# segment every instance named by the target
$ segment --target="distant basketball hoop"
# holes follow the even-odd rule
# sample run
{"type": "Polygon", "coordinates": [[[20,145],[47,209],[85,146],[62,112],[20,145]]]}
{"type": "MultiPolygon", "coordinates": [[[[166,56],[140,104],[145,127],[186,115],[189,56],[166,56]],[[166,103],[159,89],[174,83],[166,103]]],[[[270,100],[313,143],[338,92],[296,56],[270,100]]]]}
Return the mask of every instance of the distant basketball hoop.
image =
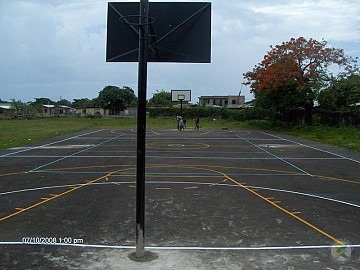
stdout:
{"type": "Polygon", "coordinates": [[[182,116],[183,106],[183,101],[188,102],[192,101],[191,100],[191,90],[172,90],[171,93],[172,97],[172,101],[175,102],[181,101],[180,102],[180,116],[182,116]]]}
{"type": "Polygon", "coordinates": [[[183,101],[190,102],[191,100],[191,90],[171,90],[172,101],[174,102],[179,101],[183,101]]]}

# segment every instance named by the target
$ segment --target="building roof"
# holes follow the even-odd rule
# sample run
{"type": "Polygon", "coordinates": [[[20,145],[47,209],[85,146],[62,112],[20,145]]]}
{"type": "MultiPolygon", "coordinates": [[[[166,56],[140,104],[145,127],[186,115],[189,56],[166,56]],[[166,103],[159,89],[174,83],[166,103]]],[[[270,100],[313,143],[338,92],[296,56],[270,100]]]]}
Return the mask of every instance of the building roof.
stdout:
{"type": "Polygon", "coordinates": [[[10,105],[4,105],[0,104],[0,108],[3,109],[10,110],[11,109],[15,109],[10,105]]]}

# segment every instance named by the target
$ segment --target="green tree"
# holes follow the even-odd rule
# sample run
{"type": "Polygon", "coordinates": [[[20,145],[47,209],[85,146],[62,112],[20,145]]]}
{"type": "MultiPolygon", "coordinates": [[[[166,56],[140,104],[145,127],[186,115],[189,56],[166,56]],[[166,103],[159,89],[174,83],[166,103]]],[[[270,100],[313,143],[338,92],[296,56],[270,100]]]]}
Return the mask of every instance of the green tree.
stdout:
{"type": "Polygon", "coordinates": [[[73,104],[69,101],[65,99],[63,99],[59,100],[57,103],[56,101],[56,105],[60,105],[67,106],[71,107],[72,105],[73,104]]]}
{"type": "Polygon", "coordinates": [[[360,75],[356,74],[354,74],[348,77],[342,77],[331,85],[328,89],[330,93],[332,93],[335,99],[335,103],[337,107],[347,107],[358,102],[360,102],[360,75]]]}
{"type": "Polygon", "coordinates": [[[119,114],[120,111],[124,111],[128,105],[129,107],[135,103],[136,103],[136,97],[133,90],[129,87],[124,86],[122,89],[116,86],[106,86],[103,90],[99,92],[99,95],[96,102],[102,107],[109,110],[111,115],[115,115],[119,114]]]}
{"type": "Polygon", "coordinates": [[[73,107],[78,109],[79,108],[92,107],[96,104],[94,104],[94,100],[91,100],[87,98],[83,98],[81,99],[74,99],[73,103],[72,104],[73,107]]]}
{"type": "Polygon", "coordinates": [[[26,105],[20,100],[11,99],[11,109],[12,107],[15,111],[15,115],[17,116],[22,114],[22,110],[24,109],[26,105]]]}
{"type": "Polygon", "coordinates": [[[35,98],[35,102],[32,103],[35,105],[54,105],[55,103],[55,102],[48,98],[35,98]]]}
{"type": "Polygon", "coordinates": [[[167,92],[164,90],[158,91],[157,89],[157,93],[153,94],[153,97],[149,99],[149,103],[150,105],[165,106],[170,106],[172,105],[172,101],[171,92],[167,92]]]}
{"type": "Polygon", "coordinates": [[[320,42],[313,39],[307,39],[300,37],[281,44],[274,47],[270,46],[271,50],[265,55],[261,63],[255,66],[253,70],[243,74],[245,79],[245,84],[250,85],[251,90],[254,94],[256,101],[256,105],[264,106],[266,108],[270,108],[279,113],[282,119],[292,120],[287,114],[300,106],[305,112],[305,120],[308,124],[312,122],[312,116],[313,102],[317,97],[320,90],[326,88],[332,80],[334,76],[330,70],[331,66],[336,65],[341,68],[341,75],[352,74],[357,70],[357,60],[346,55],[342,49],[332,48],[327,47],[327,42],[323,40],[320,42]]]}

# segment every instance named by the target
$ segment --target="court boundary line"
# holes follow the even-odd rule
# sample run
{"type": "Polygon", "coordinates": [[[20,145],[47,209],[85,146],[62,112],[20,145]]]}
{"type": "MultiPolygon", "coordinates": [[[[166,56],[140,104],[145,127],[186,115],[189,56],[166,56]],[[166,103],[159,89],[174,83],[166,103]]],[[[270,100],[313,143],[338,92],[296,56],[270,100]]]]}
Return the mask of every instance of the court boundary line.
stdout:
{"type": "MultiPolygon", "coordinates": [[[[267,190],[278,192],[287,193],[324,200],[358,208],[360,208],[360,205],[355,204],[335,199],[317,195],[313,194],[289,190],[280,189],[265,187],[246,185],[244,187],[256,189],[267,190]]],[[[172,185],[170,184],[181,185],[185,185],[190,184],[194,185],[207,186],[211,185],[214,186],[218,186],[233,187],[242,188],[236,184],[216,183],[216,184],[209,182],[198,182],[186,181],[182,182],[162,181],[153,181],[149,180],[145,183],[150,184],[165,184],[172,185]]],[[[28,192],[41,190],[63,188],[76,187],[81,185],[84,183],[79,183],[75,184],[59,185],[40,187],[33,188],[16,190],[0,193],[0,196],[15,194],[23,192],[28,192]]],[[[122,182],[109,181],[101,183],[98,182],[90,183],[86,186],[99,185],[114,185],[112,184],[120,185],[124,185],[135,184],[135,181],[128,181],[122,182]]],[[[108,177],[113,177],[112,175],[108,177]]],[[[215,176],[218,178],[220,176],[215,176]]]]}
{"type": "Polygon", "coordinates": [[[36,171],[39,169],[40,169],[58,162],[74,156],[78,154],[89,150],[106,143],[110,141],[114,140],[120,137],[125,136],[125,133],[124,133],[110,139],[108,139],[98,144],[96,144],[92,146],[81,150],[71,154],[63,157],[59,159],[47,163],[30,170],[29,169],[29,173],[36,171]]]}
{"type": "Polygon", "coordinates": [[[278,156],[277,155],[270,152],[261,147],[246,139],[238,135],[235,136],[238,137],[238,138],[259,149],[272,156],[285,163],[289,165],[295,169],[301,172],[306,174],[307,175],[312,177],[312,175],[304,170],[295,165],[288,161],[278,156]]]}
{"type": "MultiPolygon", "coordinates": [[[[282,140],[297,144],[302,146],[308,148],[321,152],[322,152],[339,157],[339,158],[355,162],[356,163],[360,163],[360,161],[355,159],[350,158],[334,153],[327,150],[325,150],[312,146],[304,144],[299,142],[293,141],[289,139],[284,138],[279,136],[264,132],[260,132],[262,133],[273,137],[278,138],[282,140]]],[[[342,149],[345,150],[347,149],[342,149]]]]}
{"type": "MultiPolygon", "coordinates": [[[[270,251],[283,250],[320,249],[330,249],[339,245],[307,245],[305,246],[274,246],[252,247],[205,247],[197,246],[199,247],[187,246],[145,246],[146,249],[151,250],[195,250],[203,251],[207,250],[212,251],[250,251],[254,250],[259,251],[259,250],[270,251]]],[[[0,242],[0,245],[9,245],[40,246],[68,246],[88,248],[95,248],[116,249],[120,249],[131,250],[137,248],[134,246],[128,246],[122,245],[118,246],[114,245],[107,245],[85,244],[26,244],[22,242],[7,242],[3,241],[5,242],[0,242]]],[[[353,244],[349,245],[343,244],[339,246],[345,246],[351,248],[360,248],[360,244],[353,244]]]]}
{"type": "MultiPolygon", "coordinates": [[[[38,149],[36,148],[44,147],[55,144],[57,143],[66,141],[79,137],[92,134],[106,130],[104,129],[100,129],[102,130],[97,130],[90,132],[82,134],[81,134],[67,138],[57,141],[45,144],[38,146],[31,147],[28,149],[23,149],[18,151],[5,154],[0,156],[0,158],[10,156],[19,153],[25,152],[31,150],[38,149]]],[[[7,150],[9,150],[8,148],[7,150]]],[[[10,149],[11,151],[11,148],[10,149]]]]}

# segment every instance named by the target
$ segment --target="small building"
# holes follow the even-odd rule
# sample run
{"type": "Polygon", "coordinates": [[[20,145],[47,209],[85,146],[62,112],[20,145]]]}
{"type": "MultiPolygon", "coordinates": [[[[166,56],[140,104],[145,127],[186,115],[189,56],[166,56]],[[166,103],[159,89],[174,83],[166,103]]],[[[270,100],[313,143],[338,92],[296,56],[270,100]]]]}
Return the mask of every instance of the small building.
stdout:
{"type": "Polygon", "coordinates": [[[243,108],[245,107],[245,96],[233,95],[229,95],[227,96],[203,96],[199,97],[199,104],[202,105],[208,106],[225,107],[225,106],[230,109],[243,108]]]}
{"type": "Polygon", "coordinates": [[[76,113],[82,115],[80,116],[97,115],[113,117],[129,117],[136,116],[137,114],[137,108],[135,107],[129,107],[127,108],[123,111],[121,111],[116,114],[111,114],[111,112],[110,110],[98,107],[85,107],[76,110],[76,113]]]}
{"type": "Polygon", "coordinates": [[[109,111],[103,108],[97,107],[84,107],[86,108],[81,108],[76,110],[76,112],[82,116],[95,115],[99,115],[104,116],[109,115],[109,111]]]}
{"type": "Polygon", "coordinates": [[[0,118],[11,118],[15,117],[16,113],[15,109],[12,107],[10,103],[0,103],[0,118]]]}
{"type": "Polygon", "coordinates": [[[75,114],[75,112],[76,110],[68,106],[62,105],[42,105],[41,115],[44,116],[66,116],[75,114]]]}

